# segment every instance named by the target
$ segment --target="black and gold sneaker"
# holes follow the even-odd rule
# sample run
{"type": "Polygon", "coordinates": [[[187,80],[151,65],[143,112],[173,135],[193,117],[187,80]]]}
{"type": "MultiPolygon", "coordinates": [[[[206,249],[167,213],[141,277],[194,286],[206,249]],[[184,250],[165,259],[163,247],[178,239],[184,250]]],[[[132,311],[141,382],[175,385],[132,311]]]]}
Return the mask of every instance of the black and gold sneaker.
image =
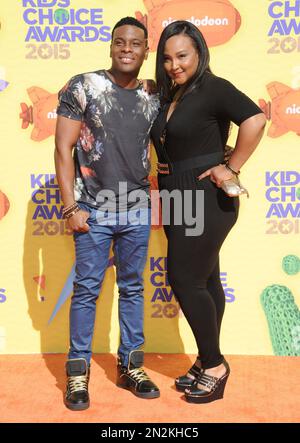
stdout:
{"type": "Polygon", "coordinates": [[[144,351],[131,351],[129,356],[129,360],[128,367],[122,366],[120,359],[117,368],[117,386],[131,391],[135,395],[138,397],[148,399],[156,398],[160,396],[160,392],[158,387],[153,383],[142,367],[144,358],[144,351]]]}
{"type": "Polygon", "coordinates": [[[69,409],[74,410],[83,410],[88,408],[90,403],[89,401],[88,384],[89,380],[90,370],[85,359],[83,357],[78,359],[71,359],[66,362],[67,383],[67,387],[65,395],[65,404],[69,409]]]}

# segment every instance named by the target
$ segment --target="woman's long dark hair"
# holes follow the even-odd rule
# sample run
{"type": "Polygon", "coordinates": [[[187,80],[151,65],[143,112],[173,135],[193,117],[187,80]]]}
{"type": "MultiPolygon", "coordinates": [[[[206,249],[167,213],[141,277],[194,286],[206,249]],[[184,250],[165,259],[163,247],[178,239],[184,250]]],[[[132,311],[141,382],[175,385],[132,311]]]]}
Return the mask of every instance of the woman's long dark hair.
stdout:
{"type": "Polygon", "coordinates": [[[200,81],[205,71],[211,72],[209,65],[210,57],[208,48],[205,40],[202,34],[196,26],[189,22],[181,20],[183,21],[176,21],[168,25],[162,32],[158,45],[156,60],[156,78],[157,86],[162,102],[167,102],[172,101],[174,95],[179,88],[170,78],[167,74],[164,68],[164,53],[166,41],[173,36],[181,34],[186,35],[191,38],[199,56],[199,63],[196,71],[193,77],[184,86],[184,91],[181,97],[192,90],[200,81]]]}

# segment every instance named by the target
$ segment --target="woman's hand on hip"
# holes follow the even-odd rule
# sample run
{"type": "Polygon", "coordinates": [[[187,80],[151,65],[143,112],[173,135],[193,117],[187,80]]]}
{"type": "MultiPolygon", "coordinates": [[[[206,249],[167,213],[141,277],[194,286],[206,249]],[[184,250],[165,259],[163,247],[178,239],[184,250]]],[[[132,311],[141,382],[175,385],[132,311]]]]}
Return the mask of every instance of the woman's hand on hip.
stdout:
{"type": "Polygon", "coordinates": [[[233,173],[227,169],[225,165],[221,164],[219,165],[211,168],[202,173],[201,175],[197,177],[199,181],[206,177],[210,176],[210,180],[214,183],[215,183],[217,187],[221,187],[223,181],[231,179],[233,177],[233,173]]]}

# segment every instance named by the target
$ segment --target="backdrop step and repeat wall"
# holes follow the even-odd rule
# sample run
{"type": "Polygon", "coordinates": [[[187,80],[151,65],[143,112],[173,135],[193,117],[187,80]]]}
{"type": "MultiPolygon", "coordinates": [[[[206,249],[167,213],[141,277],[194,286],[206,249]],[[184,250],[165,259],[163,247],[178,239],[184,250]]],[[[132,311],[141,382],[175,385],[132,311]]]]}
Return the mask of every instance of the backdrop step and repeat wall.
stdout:
{"type": "MultiPolygon", "coordinates": [[[[112,26],[123,16],[134,16],[148,25],[150,54],[141,71],[140,78],[154,78],[156,49],[159,36],[165,26],[176,19],[189,19],[204,32],[211,52],[211,66],[214,73],[229,80],[257,102],[268,118],[264,137],[259,147],[243,169],[242,180],[249,190],[251,199],[242,197],[239,221],[224,244],[221,257],[221,277],[226,296],[226,307],[221,340],[223,353],[233,354],[257,354],[300,355],[300,241],[300,1],[242,0],[12,0],[0,2],[0,98],[1,112],[0,151],[0,353],[66,352],[68,348],[68,315],[74,272],[74,253],[72,236],[62,216],[62,204],[55,174],[53,155],[56,117],[57,93],[70,77],[78,73],[111,67],[109,54],[112,26]]],[[[145,350],[149,352],[196,352],[195,342],[168,283],[166,264],[166,241],[161,227],[153,226],[145,275],[145,350]]],[[[116,352],[119,338],[117,311],[118,293],[115,283],[114,259],[112,253],[98,305],[93,348],[95,352],[116,352]]],[[[153,190],[157,185],[155,174],[155,158],[152,152],[152,171],[150,177],[153,190]]],[[[229,143],[234,143],[238,130],[234,126],[229,143]]]]}

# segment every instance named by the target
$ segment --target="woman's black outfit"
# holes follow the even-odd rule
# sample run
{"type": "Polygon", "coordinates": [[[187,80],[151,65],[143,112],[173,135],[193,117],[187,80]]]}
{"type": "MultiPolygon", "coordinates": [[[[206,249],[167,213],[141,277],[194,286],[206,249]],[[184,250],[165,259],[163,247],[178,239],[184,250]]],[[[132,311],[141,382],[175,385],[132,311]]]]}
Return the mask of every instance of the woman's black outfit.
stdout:
{"type": "Polygon", "coordinates": [[[238,198],[229,197],[207,177],[199,181],[196,177],[209,168],[222,162],[224,158],[224,149],[227,141],[230,122],[240,125],[243,121],[254,115],[262,112],[258,106],[229,82],[206,71],[197,88],[183,97],[167,121],[167,115],[170,104],[164,105],[153,126],[151,134],[157,154],[159,163],[168,163],[170,175],[158,174],[159,190],[193,190],[193,205],[195,205],[195,190],[204,190],[204,232],[197,236],[186,236],[186,228],[192,228],[184,223],[177,226],[174,222],[174,206],[170,208],[171,220],[170,225],[164,227],[168,242],[168,279],[183,312],[195,336],[203,369],[214,367],[222,363],[224,359],[219,348],[219,335],[225,304],[225,295],[221,284],[219,272],[219,251],[227,235],[237,220],[239,205],[238,198]],[[162,135],[165,130],[165,142],[162,144],[162,135]]]}

